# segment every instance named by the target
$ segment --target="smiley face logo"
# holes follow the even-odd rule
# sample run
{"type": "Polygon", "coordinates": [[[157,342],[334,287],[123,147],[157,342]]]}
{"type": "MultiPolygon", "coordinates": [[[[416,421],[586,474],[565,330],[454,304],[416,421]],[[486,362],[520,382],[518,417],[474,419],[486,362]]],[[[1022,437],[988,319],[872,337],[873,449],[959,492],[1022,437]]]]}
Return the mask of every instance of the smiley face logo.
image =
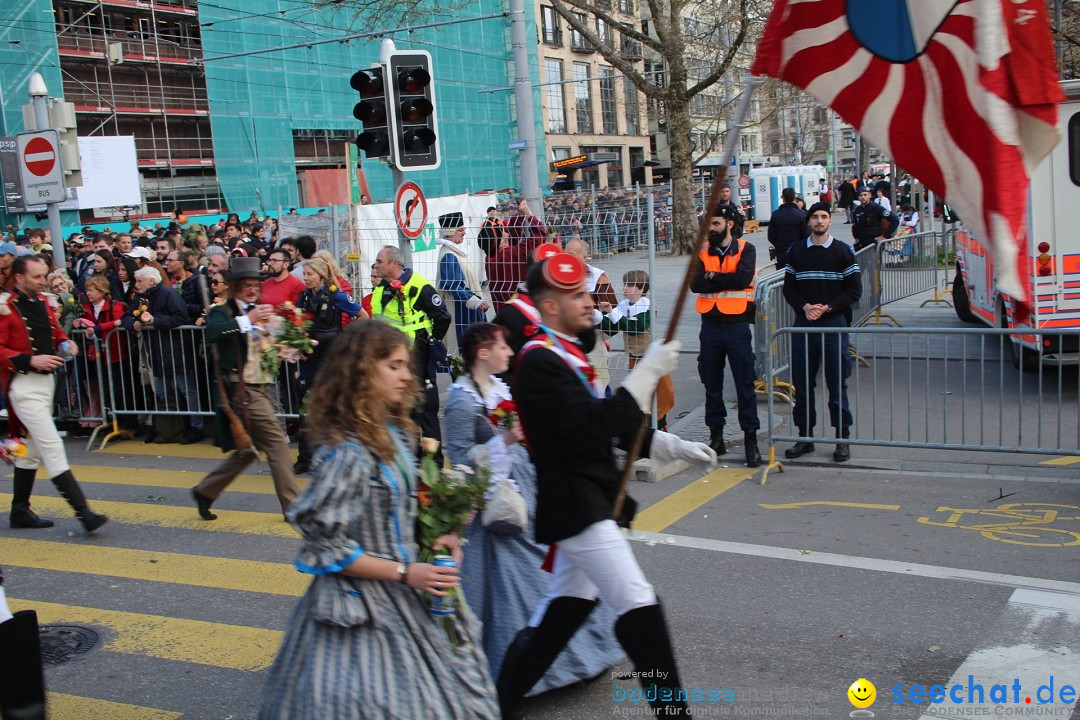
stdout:
{"type": "Polygon", "coordinates": [[[851,685],[848,689],[848,696],[849,700],[854,707],[862,709],[867,708],[873,704],[876,698],[876,688],[872,683],[864,678],[860,678],[851,685]]]}

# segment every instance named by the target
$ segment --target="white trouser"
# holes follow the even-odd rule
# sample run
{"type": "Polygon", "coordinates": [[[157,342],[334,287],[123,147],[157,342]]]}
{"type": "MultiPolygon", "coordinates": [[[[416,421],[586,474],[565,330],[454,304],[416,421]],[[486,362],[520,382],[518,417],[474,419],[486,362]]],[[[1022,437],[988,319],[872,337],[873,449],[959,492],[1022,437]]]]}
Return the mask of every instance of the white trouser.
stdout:
{"type": "Polygon", "coordinates": [[[560,596],[569,596],[593,600],[599,597],[610,605],[619,617],[632,609],[657,604],[656,594],[637,563],[628,540],[613,520],[604,520],[591,525],[577,535],[558,542],[553,570],[553,579],[547,594],[535,611],[529,623],[532,628],[539,625],[551,601],[560,596]]]}
{"type": "Polygon", "coordinates": [[[11,407],[28,432],[25,442],[27,452],[25,457],[16,459],[15,466],[26,469],[36,469],[43,463],[50,478],[54,478],[70,469],[63,443],[56,429],[52,416],[56,380],[52,374],[29,373],[16,375],[11,382],[9,393],[11,407]]]}

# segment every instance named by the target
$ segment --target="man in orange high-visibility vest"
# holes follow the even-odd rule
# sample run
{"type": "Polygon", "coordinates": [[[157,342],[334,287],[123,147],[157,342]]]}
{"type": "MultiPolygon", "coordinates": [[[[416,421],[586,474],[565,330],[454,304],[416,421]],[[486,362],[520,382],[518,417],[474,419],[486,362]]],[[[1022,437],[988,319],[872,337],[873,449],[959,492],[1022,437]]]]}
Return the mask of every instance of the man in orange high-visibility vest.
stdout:
{"type": "Polygon", "coordinates": [[[730,365],[737,395],[739,424],[744,433],[746,462],[749,467],[758,467],[762,462],[756,434],[760,427],[755,390],[756,371],[751,328],[755,320],[754,285],[756,273],[756,253],[753,245],[732,236],[738,217],[733,205],[721,203],[714,210],[707,241],[699,250],[701,261],[689,288],[697,294],[696,309],[701,314],[700,347],[698,362],[699,374],[706,391],[705,419],[710,431],[709,445],[719,456],[727,452],[723,434],[727,413],[723,396],[724,369],[726,363],[730,365]]]}

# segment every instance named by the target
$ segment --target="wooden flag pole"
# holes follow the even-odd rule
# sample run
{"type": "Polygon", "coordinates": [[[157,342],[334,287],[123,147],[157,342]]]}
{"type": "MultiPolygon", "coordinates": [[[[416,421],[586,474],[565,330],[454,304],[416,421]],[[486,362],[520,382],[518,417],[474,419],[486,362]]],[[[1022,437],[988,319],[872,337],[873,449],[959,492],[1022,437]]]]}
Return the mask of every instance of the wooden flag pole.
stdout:
{"type": "MultiPolygon", "coordinates": [[[[710,209],[717,205],[720,193],[726,180],[729,165],[723,165],[715,179],[710,197],[703,210],[693,251],[689,260],[665,336],[664,343],[670,342],[674,340],[689,291],[691,282],[700,260],[699,251],[706,239],[712,215],[710,209]]],[[[616,521],[620,519],[634,465],[641,452],[647,426],[647,416],[643,415],[628,452],[618,492],[613,507],[612,516],[616,521]]],[[[728,130],[723,157],[729,162],[734,156],[736,145],[749,108],[752,95],[761,79],[748,75],[745,82],[745,88],[737,110],[735,120],[728,130]]]]}

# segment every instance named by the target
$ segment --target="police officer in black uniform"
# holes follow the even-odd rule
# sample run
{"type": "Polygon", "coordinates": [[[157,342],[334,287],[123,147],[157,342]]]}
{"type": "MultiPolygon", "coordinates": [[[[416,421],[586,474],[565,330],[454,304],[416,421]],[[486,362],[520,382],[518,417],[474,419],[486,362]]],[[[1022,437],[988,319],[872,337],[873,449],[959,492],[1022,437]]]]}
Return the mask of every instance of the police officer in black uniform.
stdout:
{"type": "Polygon", "coordinates": [[[854,248],[856,252],[879,241],[890,238],[896,230],[899,222],[897,217],[890,211],[875,203],[871,202],[874,192],[870,187],[863,185],[858,190],[859,205],[855,207],[853,214],[852,233],[855,241],[854,248]]]}

